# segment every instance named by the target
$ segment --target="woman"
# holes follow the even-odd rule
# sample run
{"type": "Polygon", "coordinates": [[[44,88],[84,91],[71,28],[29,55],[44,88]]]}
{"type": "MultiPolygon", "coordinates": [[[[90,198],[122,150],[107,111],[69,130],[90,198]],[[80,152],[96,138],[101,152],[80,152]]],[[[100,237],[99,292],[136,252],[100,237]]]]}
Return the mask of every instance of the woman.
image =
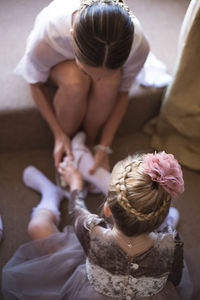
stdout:
{"type": "Polygon", "coordinates": [[[25,54],[17,68],[17,73],[22,75],[29,84],[33,98],[40,111],[48,123],[53,133],[55,139],[54,152],[55,164],[57,168],[65,153],[73,159],[71,148],[71,138],[81,127],[86,133],[88,146],[93,147],[96,141],[97,134],[101,131],[99,143],[95,148],[95,161],[91,170],[92,174],[100,164],[109,169],[108,156],[111,151],[110,147],[118,127],[128,105],[128,92],[132,83],[144,64],[149,51],[149,46],[138,21],[132,14],[127,6],[121,0],[103,0],[79,1],[54,0],[50,5],[43,9],[37,17],[34,28],[29,37],[25,54]],[[57,90],[52,104],[46,82],[51,82],[57,86],[57,90]]]}

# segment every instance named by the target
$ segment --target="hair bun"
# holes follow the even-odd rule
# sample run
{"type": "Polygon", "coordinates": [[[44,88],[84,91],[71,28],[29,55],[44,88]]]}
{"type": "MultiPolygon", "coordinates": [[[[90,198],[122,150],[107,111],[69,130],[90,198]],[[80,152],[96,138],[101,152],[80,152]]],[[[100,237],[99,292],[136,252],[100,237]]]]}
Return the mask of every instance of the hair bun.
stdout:
{"type": "Polygon", "coordinates": [[[145,174],[147,174],[151,177],[152,181],[154,181],[161,185],[172,197],[177,198],[180,194],[184,192],[184,183],[182,171],[180,166],[178,162],[174,157],[172,154],[168,154],[163,151],[158,153],[152,154],[146,154],[143,156],[143,160],[142,167],[145,174]]]}

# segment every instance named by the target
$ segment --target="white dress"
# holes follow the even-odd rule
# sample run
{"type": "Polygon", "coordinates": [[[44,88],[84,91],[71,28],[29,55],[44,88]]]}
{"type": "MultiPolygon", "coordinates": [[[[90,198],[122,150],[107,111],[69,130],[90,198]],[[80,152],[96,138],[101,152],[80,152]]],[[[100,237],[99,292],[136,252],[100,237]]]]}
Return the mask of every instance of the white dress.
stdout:
{"type": "MultiPolygon", "coordinates": [[[[80,7],[80,0],[54,0],[37,15],[34,26],[28,38],[25,54],[19,63],[16,69],[16,73],[22,76],[28,83],[45,82],[48,80],[50,69],[57,64],[66,60],[74,60],[75,58],[70,31],[72,14],[80,7]]],[[[122,91],[128,91],[137,75],[143,66],[149,51],[148,47],[148,43],[137,18],[134,18],[134,38],[131,51],[128,58],[122,68],[121,82],[119,88],[122,91]]]]}

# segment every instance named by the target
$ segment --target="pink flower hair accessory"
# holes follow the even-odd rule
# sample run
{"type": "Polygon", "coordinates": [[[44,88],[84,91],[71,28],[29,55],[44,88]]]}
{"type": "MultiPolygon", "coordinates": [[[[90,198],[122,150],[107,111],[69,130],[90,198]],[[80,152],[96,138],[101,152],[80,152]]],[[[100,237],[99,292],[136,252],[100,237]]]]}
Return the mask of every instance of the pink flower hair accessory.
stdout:
{"type": "Polygon", "coordinates": [[[180,166],[178,162],[174,157],[172,154],[168,154],[163,151],[158,153],[152,154],[151,153],[143,155],[143,161],[142,166],[144,173],[149,175],[151,177],[152,181],[154,181],[161,185],[165,191],[166,190],[173,198],[178,198],[179,194],[183,193],[184,191],[184,183],[182,171],[180,166]]]}

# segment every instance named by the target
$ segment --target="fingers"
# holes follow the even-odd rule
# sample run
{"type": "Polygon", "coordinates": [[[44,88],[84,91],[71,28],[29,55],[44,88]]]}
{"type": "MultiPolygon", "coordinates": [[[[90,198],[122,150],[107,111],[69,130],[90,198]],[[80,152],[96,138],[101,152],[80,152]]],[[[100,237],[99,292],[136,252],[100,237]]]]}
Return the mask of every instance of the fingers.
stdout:
{"type": "Polygon", "coordinates": [[[58,169],[58,168],[63,156],[63,152],[61,148],[59,151],[56,151],[55,149],[54,154],[54,159],[56,168],[58,169]]]}
{"type": "Polygon", "coordinates": [[[74,156],[72,152],[71,146],[71,142],[69,138],[65,135],[61,135],[55,140],[54,153],[54,159],[56,168],[58,169],[59,165],[63,158],[63,155],[67,155],[71,160],[74,160],[74,156]]]}
{"type": "Polygon", "coordinates": [[[101,150],[100,150],[96,152],[94,159],[94,163],[90,170],[89,169],[89,174],[92,175],[93,175],[98,168],[100,166],[109,171],[110,170],[109,159],[108,154],[105,152],[101,150]]]}
{"type": "Polygon", "coordinates": [[[63,181],[70,186],[70,190],[72,191],[74,189],[80,189],[80,191],[83,187],[83,182],[81,173],[76,169],[73,163],[69,157],[68,156],[59,164],[58,171],[61,177],[62,182],[63,181]]]}
{"type": "Polygon", "coordinates": [[[92,167],[89,171],[89,174],[92,175],[93,175],[101,163],[103,158],[105,154],[105,153],[100,150],[100,151],[97,152],[94,159],[94,163],[92,167]]]}
{"type": "Polygon", "coordinates": [[[62,176],[65,172],[66,168],[67,167],[62,164],[64,163],[60,163],[58,167],[58,171],[62,176]]]}
{"type": "Polygon", "coordinates": [[[73,172],[78,172],[78,171],[75,165],[71,159],[67,156],[66,156],[63,161],[59,163],[58,171],[61,175],[65,175],[70,172],[72,173],[73,172]]]}
{"type": "Polygon", "coordinates": [[[72,169],[70,170],[75,169],[73,165],[70,161],[70,158],[69,157],[65,157],[63,161],[59,163],[58,170],[58,171],[60,174],[64,174],[66,171],[72,169]]]}
{"type": "MultiPolygon", "coordinates": [[[[60,151],[54,152],[54,159],[56,168],[58,169],[59,165],[62,161],[63,157],[64,154],[67,154],[67,157],[71,160],[73,161],[74,159],[73,153],[70,150],[66,153],[66,151],[63,151],[63,149],[58,150],[60,151]]],[[[64,160],[66,158],[65,156],[64,160]]]]}
{"type": "Polygon", "coordinates": [[[71,145],[71,143],[69,147],[69,145],[65,146],[65,151],[68,157],[72,160],[74,160],[74,156],[72,152],[71,145]]]}

